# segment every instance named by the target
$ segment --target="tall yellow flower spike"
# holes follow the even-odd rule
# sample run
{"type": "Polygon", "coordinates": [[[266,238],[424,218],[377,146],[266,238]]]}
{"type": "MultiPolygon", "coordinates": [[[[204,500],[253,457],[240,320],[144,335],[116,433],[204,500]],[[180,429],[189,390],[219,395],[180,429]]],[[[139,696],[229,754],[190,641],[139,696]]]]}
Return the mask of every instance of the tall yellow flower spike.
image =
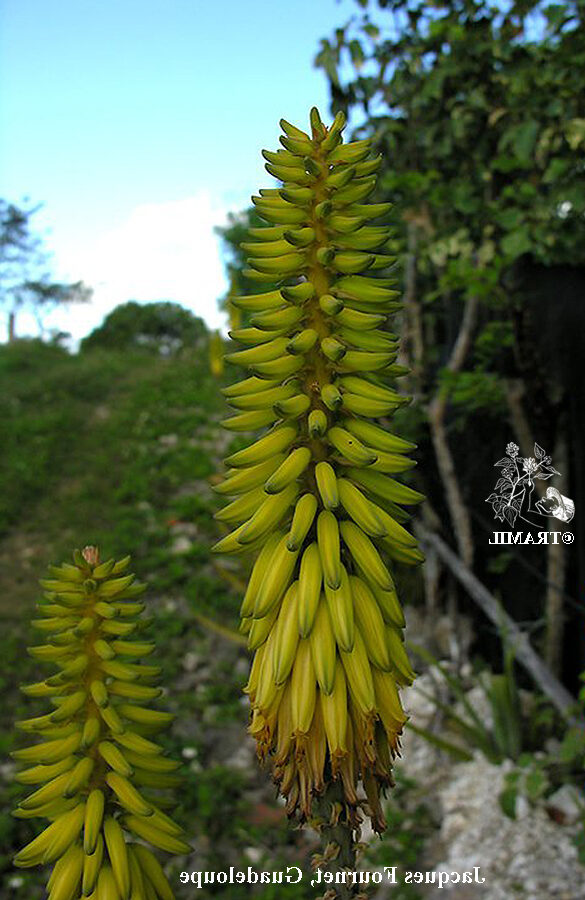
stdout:
{"type": "Polygon", "coordinates": [[[48,900],[157,900],[173,900],[174,895],[158,860],[144,844],[128,840],[130,835],[170,853],[188,853],[192,849],[183,839],[182,829],[160,808],[167,805],[157,791],[174,786],[180,779],[174,772],[181,764],[164,756],[162,747],[150,738],[170,723],[173,715],[146,707],[162,693],[153,683],[158,681],[159,667],[136,662],[153,651],[155,644],[134,638],[148,622],[139,619],[145,605],[137,600],[147,588],[127,572],[131,557],[100,563],[97,547],[74,553],[74,565],[50,566],[51,577],[40,582],[46,591],[33,626],[44,634],[46,643],[28,649],[32,658],[57,665],[59,673],[21,690],[31,698],[48,698],[54,709],[51,713],[16,723],[23,731],[40,733],[42,742],[11,754],[29,767],[17,774],[17,781],[35,788],[13,813],[20,818],[47,818],[52,823],[15,856],[15,866],[54,865],[47,886],[48,900]]]}
{"type": "Polygon", "coordinates": [[[270,429],[254,443],[225,460],[230,468],[218,491],[234,499],[217,516],[234,529],[214,547],[215,551],[256,555],[241,609],[242,628],[255,655],[247,688],[252,710],[250,731],[256,737],[259,757],[271,761],[274,779],[287,800],[287,812],[304,820],[318,815],[326,786],[333,801],[325,815],[358,827],[361,806],[378,832],[385,828],[379,793],[392,783],[391,766],[405,719],[397,689],[414,678],[403,644],[404,619],[392,576],[392,561],[415,566],[424,559],[413,536],[400,524],[407,518],[399,504],[418,504],[424,497],[393,478],[415,465],[405,454],[415,447],[372,420],[390,416],[408,400],[387,383],[408,371],[396,364],[397,338],[384,327],[400,306],[392,278],[377,275],[396,261],[383,251],[390,236],[388,226],[369,224],[387,213],[391,204],[365,202],[374,189],[381,157],[372,158],[369,140],[341,143],[345,117],[339,113],[328,130],[315,109],[311,110],[311,136],[281,119],[283,150],[263,152],[267,171],[284,184],[252,198],[259,216],[270,224],[250,230],[248,278],[282,285],[276,290],[231,299],[249,314],[249,325],[229,333],[243,347],[225,358],[249,370],[250,376],[223,391],[238,414],[222,423],[234,432],[270,429]],[[360,780],[367,800],[357,794],[360,780]]]}

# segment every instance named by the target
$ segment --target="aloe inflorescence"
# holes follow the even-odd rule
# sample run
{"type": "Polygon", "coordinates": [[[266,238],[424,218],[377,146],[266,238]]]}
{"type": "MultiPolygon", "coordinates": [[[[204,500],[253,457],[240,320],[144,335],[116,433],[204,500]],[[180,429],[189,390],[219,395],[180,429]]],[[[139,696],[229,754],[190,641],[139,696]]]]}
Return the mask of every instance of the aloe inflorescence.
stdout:
{"type": "MultiPolygon", "coordinates": [[[[242,627],[255,654],[247,688],[252,708],[251,726],[261,759],[269,759],[289,812],[307,820],[326,787],[333,784],[348,823],[358,826],[360,805],[380,832],[385,826],[379,795],[392,781],[391,766],[405,719],[397,689],[414,678],[403,644],[404,618],[395,588],[392,564],[418,565],[423,559],[414,538],[401,524],[408,518],[400,504],[416,504],[424,497],[393,477],[415,465],[406,454],[415,447],[376,421],[390,416],[409,400],[395,391],[394,380],[408,371],[396,363],[398,338],[385,327],[400,305],[392,277],[378,275],[396,261],[385,250],[391,235],[386,225],[370,224],[390,211],[390,203],[365,203],[374,189],[381,157],[373,158],[369,139],[343,144],[344,116],[339,112],[328,130],[313,108],[310,135],[281,119],[283,149],[264,153],[267,171],[284,184],[252,198],[258,214],[268,225],[250,229],[248,278],[280,286],[262,293],[230,299],[249,315],[249,324],[229,333],[243,348],[229,354],[227,360],[250,371],[247,378],[223,390],[236,415],[222,423],[234,432],[270,429],[254,443],[227,458],[228,473],[216,490],[233,499],[217,516],[234,529],[213,548],[218,551],[256,556],[241,609],[242,627]],[[359,796],[360,781],[367,799],[359,796]]],[[[339,806],[330,813],[338,821],[339,806]]]]}
{"type": "Polygon", "coordinates": [[[81,897],[112,900],[172,900],[173,892],[156,857],[139,839],[174,854],[190,852],[181,828],[161,809],[168,804],[158,791],[174,786],[180,777],[174,772],[181,764],[164,756],[163,747],[151,738],[171,723],[173,715],[147,707],[163,693],[156,685],[161,668],[138,662],[154,650],[154,644],[139,637],[147,621],[140,618],[145,605],[139,599],[147,588],[127,572],[131,557],[100,563],[97,548],[89,547],[74,553],[74,563],[49,567],[50,577],[41,581],[44,592],[33,626],[44,634],[45,643],[28,649],[32,658],[58,666],[58,672],[45,680],[21,689],[29,698],[47,698],[55,709],[47,714],[16,723],[21,730],[40,733],[42,741],[12,754],[28,767],[17,774],[17,781],[35,788],[13,813],[20,818],[48,818],[51,824],[15,856],[16,866],[54,865],[47,886],[49,900],[76,900],[81,897]]]}

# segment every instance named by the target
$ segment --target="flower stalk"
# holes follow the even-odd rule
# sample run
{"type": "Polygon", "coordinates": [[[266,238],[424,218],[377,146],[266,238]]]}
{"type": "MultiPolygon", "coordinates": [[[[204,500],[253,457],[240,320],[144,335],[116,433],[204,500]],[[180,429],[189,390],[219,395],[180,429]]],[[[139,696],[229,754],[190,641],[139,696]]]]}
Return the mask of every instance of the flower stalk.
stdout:
{"type": "Polygon", "coordinates": [[[138,662],[154,650],[154,644],[140,637],[147,621],[140,618],[145,605],[139,599],[147,588],[127,572],[131,557],[100,563],[98,549],[90,546],[74,553],[74,565],[49,566],[50,577],[40,582],[45,591],[32,626],[43,633],[46,643],[28,649],[32,658],[57,665],[58,673],[21,690],[31,698],[47,698],[54,708],[50,713],[16,723],[22,731],[40,734],[42,741],[12,754],[27,767],[16,775],[18,782],[34,788],[12,814],[20,818],[47,818],[51,823],[13,859],[16,866],[54,865],[47,886],[49,900],[76,900],[80,897],[96,900],[151,900],[155,897],[171,900],[174,895],[158,860],[142,841],[171,853],[188,853],[191,848],[184,840],[182,829],[162,809],[168,804],[161,792],[180,781],[176,771],[180,763],[165,757],[162,746],[151,739],[174,718],[170,714],[148,707],[163,692],[156,685],[161,668],[138,662]]]}
{"type": "Polygon", "coordinates": [[[378,833],[386,828],[380,799],[392,782],[392,763],[406,717],[397,690],[414,678],[401,638],[404,619],[394,582],[393,564],[419,565],[423,558],[414,538],[405,528],[405,505],[419,503],[424,497],[394,478],[415,465],[407,455],[415,446],[381,426],[378,419],[391,417],[408,400],[396,390],[393,382],[407,371],[396,363],[398,338],[385,327],[401,306],[389,269],[396,259],[385,252],[391,234],[387,226],[370,224],[388,213],[391,204],[365,202],[374,189],[381,158],[372,158],[369,140],[343,144],[344,115],[338,114],[328,129],[313,108],[310,135],[281,119],[283,150],[263,152],[267,170],[283,184],[251,198],[266,226],[250,229],[248,278],[280,285],[276,290],[231,299],[233,304],[248,313],[250,323],[229,333],[240,347],[225,358],[248,371],[245,379],[223,390],[237,413],[222,424],[237,433],[269,429],[250,446],[227,457],[228,473],[216,490],[232,500],[217,516],[234,529],[215,545],[215,551],[254,556],[254,562],[241,609],[241,628],[255,654],[247,687],[251,708],[250,732],[256,737],[259,758],[269,762],[289,815],[334,832],[339,822],[352,839],[331,838],[344,865],[353,865],[362,812],[378,833]]]}

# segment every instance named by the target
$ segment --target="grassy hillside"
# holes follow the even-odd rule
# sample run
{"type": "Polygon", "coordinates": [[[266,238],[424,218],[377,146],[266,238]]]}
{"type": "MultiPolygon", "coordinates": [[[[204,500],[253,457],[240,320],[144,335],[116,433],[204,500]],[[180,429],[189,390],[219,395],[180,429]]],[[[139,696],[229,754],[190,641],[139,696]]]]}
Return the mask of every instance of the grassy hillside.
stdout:
{"type": "Polygon", "coordinates": [[[60,349],[35,342],[21,342],[0,349],[0,439],[3,449],[0,467],[3,494],[0,503],[0,534],[4,535],[34,519],[53,552],[70,545],[72,537],[111,542],[139,538],[144,545],[144,529],[139,510],[147,503],[169,517],[194,512],[176,499],[176,491],[188,481],[207,478],[218,466],[215,450],[217,421],[222,415],[222,403],[216,382],[209,376],[202,354],[166,359],[145,353],[95,351],[72,357],[60,349]]]}
{"type": "MultiPolygon", "coordinates": [[[[15,767],[5,760],[11,748],[27,741],[13,729],[14,720],[43,712],[42,701],[29,701],[17,687],[50,674],[27,656],[25,648],[39,640],[27,625],[38,594],[37,582],[49,563],[68,558],[72,549],[92,542],[102,547],[102,559],[132,553],[134,571],[150,584],[148,612],[156,618],[151,629],[164,670],[168,707],[178,714],[167,744],[175,754],[184,754],[186,779],[178,815],[192,837],[201,866],[249,865],[246,847],[258,848],[273,862],[290,854],[298,862],[304,837],[290,833],[269,783],[254,763],[251,740],[243,745],[248,712],[240,694],[247,677],[248,659],[245,646],[201,625],[200,613],[229,628],[237,628],[241,573],[210,557],[209,548],[221,533],[212,516],[218,504],[210,484],[224,456],[239,444],[218,426],[225,412],[217,378],[210,376],[207,353],[200,350],[165,359],[152,353],[91,350],[76,357],[37,342],[20,342],[0,350],[0,686],[4,701],[0,710],[0,754],[4,761],[0,786],[0,868],[5,886],[0,895],[33,900],[42,896],[42,872],[12,870],[11,854],[36,833],[34,820],[16,820],[8,813],[22,792],[13,779],[15,767]]],[[[181,863],[173,859],[170,874],[176,885],[181,863]]],[[[290,900],[303,896],[290,887],[290,900]]]]}

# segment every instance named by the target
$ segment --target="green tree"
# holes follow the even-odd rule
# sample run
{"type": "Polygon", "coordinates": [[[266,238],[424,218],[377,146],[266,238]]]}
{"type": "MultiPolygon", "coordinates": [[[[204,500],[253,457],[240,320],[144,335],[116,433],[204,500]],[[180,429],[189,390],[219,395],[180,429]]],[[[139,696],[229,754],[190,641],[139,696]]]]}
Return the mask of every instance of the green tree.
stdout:
{"type": "Polygon", "coordinates": [[[8,332],[9,340],[13,340],[15,335],[15,308],[18,304],[14,297],[14,287],[24,280],[23,275],[30,264],[40,264],[40,240],[30,231],[30,218],[39,208],[22,209],[0,198],[0,299],[8,311],[8,332]]]}
{"type": "MultiPolygon", "coordinates": [[[[333,112],[342,109],[363,119],[356,136],[372,137],[382,156],[381,193],[397,203],[398,250],[403,266],[406,336],[404,361],[412,367],[411,390],[426,403],[426,418],[418,422],[418,439],[435,457],[439,479],[421,486],[454,536],[460,556],[469,567],[478,559],[478,525],[471,512],[483,489],[474,472],[485,473],[493,463],[494,434],[507,441],[511,429],[523,452],[530,457],[535,437],[551,452],[570,494],[565,434],[584,435],[569,389],[581,380],[577,341],[571,335],[583,332],[582,294],[585,239],[585,186],[582,161],[585,142],[585,122],[583,2],[575,0],[554,4],[529,0],[504,5],[486,0],[443,0],[430,4],[413,0],[358,0],[363,12],[322,42],[315,61],[329,79],[333,112]]],[[[544,652],[552,668],[560,670],[565,562],[558,548],[548,548],[544,652]]],[[[517,615],[528,611],[517,604],[517,615]]]]}
{"type": "Polygon", "coordinates": [[[0,198],[0,301],[6,308],[8,317],[7,328],[9,342],[16,338],[16,316],[19,309],[28,308],[35,314],[41,335],[43,331],[42,316],[59,305],[90,301],[93,291],[81,281],[70,283],[53,282],[45,271],[47,256],[40,237],[31,228],[31,218],[41,207],[20,208],[0,198]]]}
{"type": "Polygon", "coordinates": [[[177,303],[162,301],[146,304],[130,301],[117,307],[105,318],[103,323],[81,342],[81,350],[88,350],[98,348],[119,349],[142,348],[165,356],[172,355],[184,348],[197,348],[207,336],[207,329],[204,322],[177,303]]]}
{"type": "Polygon", "coordinates": [[[226,267],[229,284],[228,292],[220,301],[220,308],[228,312],[230,328],[234,329],[247,321],[247,315],[232,305],[229,298],[272,289],[275,283],[264,283],[259,285],[256,279],[248,277],[247,270],[247,260],[248,254],[241,246],[249,239],[250,229],[262,227],[263,221],[258,215],[253,207],[238,213],[229,213],[227,226],[215,228],[215,232],[220,236],[226,260],[226,267]]]}

